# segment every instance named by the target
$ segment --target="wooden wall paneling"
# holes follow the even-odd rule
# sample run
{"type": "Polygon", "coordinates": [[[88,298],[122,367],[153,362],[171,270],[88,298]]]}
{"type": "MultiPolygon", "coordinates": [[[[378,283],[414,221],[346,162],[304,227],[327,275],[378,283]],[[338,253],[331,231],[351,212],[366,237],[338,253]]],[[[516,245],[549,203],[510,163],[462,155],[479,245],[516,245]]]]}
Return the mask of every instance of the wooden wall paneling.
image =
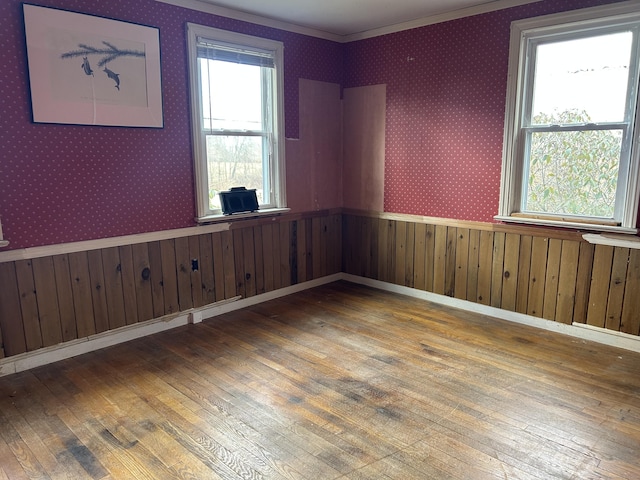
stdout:
{"type": "Polygon", "coordinates": [[[138,320],[141,322],[164,315],[164,298],[162,286],[162,274],[161,255],[159,242],[144,243],[131,245],[131,252],[133,260],[133,267],[136,297],[137,298],[138,320]]]}
{"type": "Polygon", "coordinates": [[[578,261],[578,268],[576,278],[576,284],[575,299],[573,313],[573,322],[582,323],[586,323],[587,319],[587,314],[589,302],[589,294],[590,290],[594,256],[595,250],[595,245],[587,242],[581,242],[578,261]]]}
{"type": "Polygon", "coordinates": [[[606,322],[606,313],[613,261],[614,247],[603,245],[596,245],[595,247],[591,280],[591,284],[589,292],[589,304],[587,314],[587,323],[593,326],[604,327],[606,322]]]}
{"type": "Polygon", "coordinates": [[[457,236],[457,227],[447,227],[447,238],[445,256],[445,275],[444,294],[453,298],[455,291],[456,260],[457,236]]]}
{"type": "MultiPolygon", "coordinates": [[[[220,301],[235,295],[229,295],[227,297],[225,291],[227,287],[226,284],[226,267],[224,255],[223,238],[221,232],[211,233],[212,252],[213,258],[213,270],[215,290],[215,301],[220,301]]],[[[235,279],[233,285],[235,293],[235,279]]]]}
{"type": "Polygon", "coordinates": [[[617,331],[620,330],[624,296],[629,258],[629,248],[615,247],[614,252],[611,276],[606,313],[605,328],[617,331]]]}
{"type": "Polygon", "coordinates": [[[203,234],[198,236],[199,250],[199,266],[201,286],[202,297],[201,299],[202,305],[208,305],[216,301],[216,287],[214,269],[212,234],[203,234]]]}
{"type": "Polygon", "coordinates": [[[126,314],[124,301],[124,297],[122,273],[122,264],[118,247],[112,247],[101,250],[104,275],[104,288],[106,297],[109,322],[109,329],[121,327],[126,325],[126,314]]]}
{"type": "MultiPolygon", "coordinates": [[[[200,307],[206,304],[204,297],[206,287],[202,279],[203,273],[202,262],[203,264],[202,256],[200,250],[200,239],[201,235],[188,236],[188,249],[190,264],[188,270],[190,274],[191,294],[193,305],[196,308],[200,307]]],[[[211,253],[211,249],[209,244],[207,251],[210,256],[211,253]]]]}
{"type": "Polygon", "coordinates": [[[577,276],[580,247],[580,241],[562,240],[562,254],[559,273],[557,301],[555,317],[555,321],[570,325],[573,321],[573,315],[575,303],[576,282],[577,276]]]}
{"type": "Polygon", "coordinates": [[[455,298],[466,300],[467,298],[468,267],[469,257],[469,228],[456,228],[456,253],[454,294],[455,298]]]}
{"type": "MultiPolygon", "coordinates": [[[[291,221],[279,223],[279,231],[280,235],[279,239],[280,259],[280,275],[281,287],[291,286],[290,250],[291,221]]],[[[319,246],[321,255],[320,262],[320,276],[323,276],[326,271],[326,252],[324,249],[325,245],[322,233],[322,225],[320,225],[321,234],[320,235],[320,242],[319,246]]]]}
{"type": "Polygon", "coordinates": [[[256,294],[260,294],[265,293],[265,285],[264,262],[263,242],[262,235],[262,226],[258,225],[253,227],[254,248],[255,262],[255,278],[256,294]]]}
{"type": "Polygon", "coordinates": [[[247,228],[243,228],[242,237],[242,246],[241,253],[243,256],[244,273],[245,285],[245,293],[247,297],[255,296],[257,292],[256,281],[256,275],[255,252],[253,228],[249,227],[247,228]]]}
{"type": "Polygon", "coordinates": [[[425,246],[426,244],[425,257],[425,290],[429,292],[434,292],[434,276],[435,254],[435,225],[427,224],[426,233],[426,239],[425,246]]]}
{"type": "Polygon", "coordinates": [[[297,260],[296,258],[298,279],[299,282],[304,282],[308,280],[307,275],[307,241],[307,219],[300,219],[297,223],[297,243],[296,248],[297,260]]]}
{"type": "Polygon", "coordinates": [[[477,302],[478,277],[479,261],[480,239],[480,231],[475,229],[469,229],[468,253],[467,274],[466,299],[473,302],[477,302]]]}
{"type": "Polygon", "coordinates": [[[640,249],[632,249],[630,252],[629,263],[627,272],[626,285],[624,297],[620,331],[634,335],[640,335],[640,249]]]}
{"type": "Polygon", "coordinates": [[[434,242],[433,273],[433,292],[437,294],[445,294],[445,276],[446,264],[447,242],[447,227],[443,225],[437,225],[435,228],[434,242]]]}
{"type": "MultiPolygon", "coordinates": [[[[321,270],[322,276],[328,275],[332,261],[332,256],[334,252],[331,251],[332,239],[332,233],[330,228],[330,224],[329,220],[327,216],[323,216],[321,219],[322,243],[321,258],[321,270]]],[[[364,252],[365,256],[366,258],[366,252],[364,252]]],[[[367,240],[370,242],[370,239],[367,240]]],[[[363,225],[364,228],[364,222],[363,225]]]]}
{"type": "MultiPolygon", "coordinates": [[[[266,224],[262,226],[262,242],[264,270],[264,287],[266,292],[274,291],[274,263],[273,230],[273,224],[266,224]]],[[[307,271],[307,276],[311,273],[307,271]]]]}
{"type": "Polygon", "coordinates": [[[520,252],[520,247],[521,235],[509,233],[505,235],[504,258],[504,264],[502,278],[502,289],[501,308],[510,311],[516,311],[518,281],[520,252]]]}
{"type": "Polygon", "coordinates": [[[495,232],[494,237],[492,255],[491,278],[491,296],[490,305],[497,308],[501,307],[504,272],[505,240],[505,233],[501,232],[495,232]]]}
{"type": "Polygon", "coordinates": [[[533,237],[530,235],[520,235],[520,241],[516,295],[516,302],[515,311],[521,313],[526,314],[528,310],[528,302],[530,278],[531,260],[533,237]]]}
{"type": "Polygon", "coordinates": [[[491,291],[491,281],[493,258],[492,259],[493,249],[493,232],[487,231],[480,231],[479,253],[478,272],[477,302],[486,305],[490,305],[491,291]]]}
{"type": "MultiPolygon", "coordinates": [[[[123,295],[123,301],[125,317],[125,323],[129,325],[139,322],[138,307],[139,309],[136,293],[136,277],[133,259],[133,252],[132,245],[126,245],[118,247],[120,260],[123,295]]],[[[150,301],[148,305],[150,308],[149,313],[152,314],[152,306],[150,301]]],[[[150,288],[149,290],[149,301],[150,299],[150,288]]]]}
{"type": "MultiPolygon", "coordinates": [[[[314,261],[313,248],[313,230],[312,219],[307,219],[305,229],[306,229],[305,233],[306,239],[305,241],[307,253],[306,254],[306,264],[307,280],[311,280],[315,278],[314,274],[313,265],[314,261]]],[[[339,265],[340,271],[347,271],[343,270],[342,259],[343,258],[339,258],[340,263],[339,265]]],[[[341,252],[344,247],[345,246],[341,245],[341,252]]],[[[341,225],[342,223],[342,219],[340,219],[341,225]]],[[[343,242],[342,238],[340,242],[343,242]]]]}
{"type": "MultiPolygon", "coordinates": [[[[379,233],[378,222],[373,218],[368,218],[368,230],[370,237],[369,248],[367,253],[369,260],[369,267],[367,276],[370,278],[377,278],[378,267],[379,233]]],[[[335,266],[338,262],[334,262],[334,267],[330,273],[338,273],[340,270],[336,270],[335,266]]],[[[340,230],[336,230],[333,235],[337,238],[340,238],[340,230]]]]}
{"type": "Polygon", "coordinates": [[[175,248],[175,241],[172,239],[160,240],[160,247],[162,270],[162,283],[164,299],[164,310],[165,315],[175,313],[180,311],[179,295],[178,291],[177,262],[175,248]]]}
{"type": "Polygon", "coordinates": [[[60,314],[60,309],[57,294],[55,271],[52,257],[41,257],[32,259],[33,273],[38,309],[40,328],[43,345],[45,347],[58,344],[62,342],[62,330],[60,314]]]}
{"type": "Polygon", "coordinates": [[[387,221],[387,239],[386,250],[387,248],[386,260],[387,264],[385,269],[388,282],[395,283],[396,269],[396,243],[397,239],[396,232],[398,221],[392,220],[387,221]]]}
{"type": "Polygon", "coordinates": [[[93,305],[96,332],[99,333],[109,330],[110,326],[109,312],[108,311],[105,285],[104,274],[104,269],[102,261],[102,254],[101,250],[93,250],[87,252],[89,271],[89,275],[91,283],[91,294],[93,305]]]}
{"type": "Polygon", "coordinates": [[[370,279],[373,267],[371,253],[372,246],[371,242],[372,238],[371,237],[372,223],[370,217],[358,217],[358,222],[359,226],[357,235],[359,247],[355,253],[361,260],[357,274],[370,279]]]}
{"type": "Polygon", "coordinates": [[[413,280],[414,288],[421,290],[426,290],[425,282],[426,282],[425,274],[426,238],[426,224],[422,223],[417,223],[415,226],[414,255],[414,276],[413,280]]]}
{"type": "Polygon", "coordinates": [[[245,298],[246,295],[244,261],[243,248],[243,228],[232,230],[233,243],[236,289],[237,294],[245,298]]]}
{"type": "MultiPolygon", "coordinates": [[[[321,248],[322,240],[321,223],[319,217],[312,217],[312,246],[311,248],[313,256],[313,279],[321,277],[321,248]]],[[[355,217],[349,218],[349,235],[347,235],[347,241],[349,244],[347,248],[352,252],[355,247],[356,238],[354,229],[356,224],[355,217]]],[[[274,248],[277,249],[280,241],[279,237],[276,239],[274,235],[274,248]]],[[[278,224],[274,225],[274,229],[278,231],[278,224]]],[[[352,269],[356,266],[352,263],[351,267],[352,269]]],[[[353,269],[351,273],[356,273],[353,269]]]]}
{"type": "Polygon", "coordinates": [[[20,301],[20,296],[18,288],[16,275],[15,262],[8,262],[4,263],[0,263],[0,293],[0,329],[2,333],[2,344],[5,356],[11,356],[26,352],[27,348],[25,338],[22,322],[22,317],[20,301]]]}
{"type": "MultiPolygon", "coordinates": [[[[178,297],[178,306],[179,312],[193,308],[193,300],[191,278],[191,261],[189,249],[189,237],[180,237],[173,240],[175,256],[175,265],[174,269],[176,274],[178,297]]],[[[163,273],[164,271],[164,263],[163,265],[163,273]]]]}
{"type": "Polygon", "coordinates": [[[83,338],[96,333],[96,328],[93,309],[91,280],[89,274],[89,267],[88,263],[87,252],[75,252],[68,255],[70,272],[72,281],[72,286],[75,316],[78,338],[83,338]]]}
{"type": "Polygon", "coordinates": [[[548,241],[547,265],[546,269],[545,280],[544,298],[543,305],[542,317],[549,320],[555,320],[558,290],[559,273],[562,251],[562,240],[553,238],[548,241]]]}
{"type": "MultiPolygon", "coordinates": [[[[348,215],[344,214],[342,220],[343,226],[343,230],[345,233],[342,238],[342,249],[345,254],[342,263],[342,268],[345,273],[355,274],[353,257],[352,252],[352,246],[355,242],[355,226],[354,226],[356,217],[352,215],[348,215]]],[[[312,231],[311,236],[311,243],[309,249],[312,256],[312,261],[311,270],[313,270],[314,251],[313,246],[315,238],[314,234],[315,230],[313,227],[313,220],[312,218],[308,220],[310,221],[312,231]]]]}
{"type": "Polygon", "coordinates": [[[39,317],[35,287],[33,275],[32,260],[20,260],[15,262],[17,281],[20,297],[20,301],[22,316],[22,320],[26,342],[27,350],[30,351],[43,347],[43,342],[40,327],[39,317]]]}
{"type": "MultiPolygon", "coordinates": [[[[342,235],[343,237],[342,229],[341,214],[333,214],[334,236],[334,244],[336,253],[332,273],[338,273],[342,272],[341,265],[343,255],[342,250],[342,235]]],[[[378,239],[376,226],[376,222],[373,222],[372,227],[373,234],[376,240],[375,248],[376,247],[375,253],[372,253],[374,259],[373,264],[377,269],[377,245],[378,239]]]]}
{"type": "MultiPolygon", "coordinates": [[[[378,266],[377,279],[381,281],[388,281],[388,257],[389,229],[388,220],[378,219],[378,266]]],[[[349,252],[344,252],[345,257],[348,257],[349,252]]]]}
{"type": "Polygon", "coordinates": [[[67,255],[56,255],[52,257],[54,268],[56,287],[56,291],[58,299],[59,312],[62,334],[62,341],[69,341],[77,338],[78,335],[77,330],[71,276],[68,257],[67,255]]]}
{"type": "Polygon", "coordinates": [[[395,270],[393,283],[404,286],[406,277],[406,260],[407,247],[406,243],[407,239],[407,222],[401,221],[396,222],[395,239],[395,270]]]}
{"type": "Polygon", "coordinates": [[[232,298],[235,296],[239,295],[236,283],[235,257],[233,235],[231,231],[223,231],[221,235],[223,254],[225,295],[225,298],[232,298]]]}
{"type": "MultiPolygon", "coordinates": [[[[278,289],[282,287],[281,270],[280,264],[281,262],[281,251],[279,247],[280,237],[280,227],[278,223],[272,223],[272,239],[271,246],[272,244],[273,267],[273,275],[274,289],[278,289]]],[[[315,233],[314,231],[313,245],[312,247],[314,256],[313,261],[313,274],[315,279],[317,275],[316,264],[316,255],[315,246],[320,240],[315,238],[315,233]]],[[[319,228],[317,230],[319,234],[319,228]]],[[[319,266],[317,266],[318,270],[319,266]]]]}
{"type": "Polygon", "coordinates": [[[546,271],[548,247],[548,239],[544,237],[534,237],[532,243],[531,264],[528,296],[527,309],[527,314],[538,317],[542,316],[544,304],[544,291],[546,275],[546,271]]]}
{"type": "Polygon", "coordinates": [[[414,269],[415,261],[414,257],[415,247],[415,223],[409,221],[406,228],[405,271],[405,276],[404,283],[407,287],[414,288],[414,269]]]}
{"type": "MultiPolygon", "coordinates": [[[[0,359],[5,358],[4,342],[2,336],[2,329],[0,326],[0,359]]],[[[2,313],[0,309],[0,314],[2,313]]]]}

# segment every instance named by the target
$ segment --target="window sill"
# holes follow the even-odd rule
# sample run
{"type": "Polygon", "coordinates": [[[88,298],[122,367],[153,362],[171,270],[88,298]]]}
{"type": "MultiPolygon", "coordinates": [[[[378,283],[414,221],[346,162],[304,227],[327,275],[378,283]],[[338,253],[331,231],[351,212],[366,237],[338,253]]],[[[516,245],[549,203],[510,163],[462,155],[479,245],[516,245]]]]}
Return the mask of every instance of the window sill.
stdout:
{"type": "Polygon", "coordinates": [[[607,232],[626,235],[633,235],[637,233],[639,229],[618,226],[614,225],[606,225],[591,223],[572,222],[546,219],[542,219],[530,217],[520,217],[504,216],[496,215],[493,219],[507,223],[512,223],[534,225],[563,228],[578,230],[585,230],[601,232],[607,232]]]}
{"type": "Polygon", "coordinates": [[[5,247],[9,245],[9,241],[5,240],[0,240],[0,248],[5,247]]]}
{"type": "Polygon", "coordinates": [[[253,212],[238,213],[227,215],[219,214],[196,218],[196,221],[201,224],[215,223],[232,222],[238,220],[243,220],[261,217],[275,216],[290,212],[290,208],[271,208],[269,209],[260,210],[253,212]]]}
{"type": "Polygon", "coordinates": [[[607,246],[620,247],[634,249],[640,249],[640,237],[621,234],[614,234],[604,233],[602,234],[584,234],[583,237],[586,241],[592,244],[607,245],[607,246]]]}

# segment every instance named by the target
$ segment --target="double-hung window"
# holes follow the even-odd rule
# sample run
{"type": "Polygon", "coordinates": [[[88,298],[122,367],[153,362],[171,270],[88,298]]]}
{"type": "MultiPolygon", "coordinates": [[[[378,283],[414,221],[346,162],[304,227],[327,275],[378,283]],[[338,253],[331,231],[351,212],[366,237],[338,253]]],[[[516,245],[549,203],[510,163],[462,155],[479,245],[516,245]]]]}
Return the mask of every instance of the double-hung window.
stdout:
{"type": "Polygon", "coordinates": [[[635,1],[519,21],[512,23],[500,207],[499,220],[627,232],[635,231],[638,207],[638,129],[636,120],[638,100],[640,12],[635,1]]]}
{"type": "Polygon", "coordinates": [[[188,35],[190,58],[192,123],[193,134],[197,213],[199,220],[205,220],[221,213],[219,192],[235,187],[255,188],[260,210],[285,207],[283,124],[282,96],[283,92],[283,46],[280,42],[192,24],[188,24],[188,35]]]}

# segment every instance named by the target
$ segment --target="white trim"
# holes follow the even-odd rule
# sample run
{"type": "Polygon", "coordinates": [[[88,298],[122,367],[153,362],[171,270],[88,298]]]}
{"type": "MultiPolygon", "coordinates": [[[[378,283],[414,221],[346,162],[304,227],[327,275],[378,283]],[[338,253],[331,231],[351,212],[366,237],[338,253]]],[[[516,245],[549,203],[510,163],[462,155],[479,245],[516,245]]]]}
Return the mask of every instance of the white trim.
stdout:
{"type": "Polygon", "coordinates": [[[193,309],[108,331],[49,347],[5,358],[0,360],[0,377],[38,367],[86,353],[171,329],[189,324],[196,324],[201,322],[205,319],[254,305],[263,302],[343,279],[343,274],[338,273],[255,296],[242,299],[238,296],[199,308],[193,309]]]}
{"type": "Polygon", "coordinates": [[[533,217],[517,216],[511,216],[495,215],[494,219],[501,222],[510,223],[525,224],[545,226],[550,226],[562,228],[567,228],[575,230],[586,230],[607,232],[623,234],[636,234],[639,230],[636,228],[630,228],[618,226],[592,223],[586,223],[540,219],[533,217]]]}
{"type": "Polygon", "coordinates": [[[251,212],[236,213],[228,215],[219,214],[207,216],[200,218],[196,218],[197,223],[212,223],[227,222],[230,220],[254,218],[258,217],[275,216],[290,212],[291,208],[271,208],[269,209],[262,209],[257,211],[251,212]]]}
{"type": "Polygon", "coordinates": [[[457,10],[436,15],[429,16],[388,26],[343,36],[341,40],[343,43],[366,39],[407,30],[431,25],[468,17],[519,6],[538,2],[542,0],[496,0],[494,1],[471,7],[464,8],[457,10]]]}
{"type": "Polygon", "coordinates": [[[72,253],[135,244],[164,240],[217,232],[229,230],[230,223],[226,222],[185,228],[144,233],[115,237],[77,242],[26,248],[0,252],[0,263],[12,261],[30,259],[55,255],[72,253]]]}
{"type": "Polygon", "coordinates": [[[472,16],[538,2],[542,0],[497,0],[480,5],[461,9],[436,15],[429,16],[405,22],[346,35],[332,33],[279,20],[224,7],[214,5],[205,1],[193,0],[155,0],[159,2],[211,14],[277,29],[324,39],[340,43],[346,43],[384,35],[472,16]]]}
{"type": "Polygon", "coordinates": [[[592,244],[596,244],[635,249],[640,249],[640,238],[636,236],[607,234],[582,234],[583,239],[592,244]]]}
{"type": "Polygon", "coordinates": [[[158,2],[198,11],[237,20],[291,32],[338,42],[341,42],[342,36],[312,28],[306,27],[283,21],[258,15],[252,14],[229,8],[215,5],[204,1],[194,0],[155,0],[158,2]]]}
{"type": "Polygon", "coordinates": [[[343,279],[351,282],[369,286],[383,290],[408,296],[463,310],[490,316],[500,319],[578,338],[582,340],[587,340],[640,353],[640,337],[619,332],[578,324],[569,325],[523,314],[467,301],[442,295],[362,277],[355,276],[350,274],[343,274],[343,279]]]}

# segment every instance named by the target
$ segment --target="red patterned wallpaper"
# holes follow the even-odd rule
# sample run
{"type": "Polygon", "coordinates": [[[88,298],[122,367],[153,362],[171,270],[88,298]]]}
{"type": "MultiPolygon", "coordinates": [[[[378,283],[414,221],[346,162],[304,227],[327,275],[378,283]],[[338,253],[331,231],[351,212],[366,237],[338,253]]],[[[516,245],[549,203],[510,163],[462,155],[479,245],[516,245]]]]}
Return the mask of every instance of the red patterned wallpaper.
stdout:
{"type": "Polygon", "coordinates": [[[498,211],[510,28],[513,20],[613,2],[605,0],[548,0],[541,2],[442,23],[346,44],[344,88],[386,83],[387,94],[384,211],[439,217],[491,222],[498,211]]]}
{"type": "Polygon", "coordinates": [[[285,45],[285,116],[287,137],[298,137],[298,78],[338,83],[342,81],[342,45],[337,43],[193,11],[149,0],[43,0],[37,4],[159,27],[161,43],[164,129],[155,129],[32,124],[21,4],[20,0],[0,0],[0,151],[0,215],[5,238],[10,240],[10,249],[69,242],[193,226],[195,214],[193,184],[185,24],[192,22],[283,41],[285,45]]]}

